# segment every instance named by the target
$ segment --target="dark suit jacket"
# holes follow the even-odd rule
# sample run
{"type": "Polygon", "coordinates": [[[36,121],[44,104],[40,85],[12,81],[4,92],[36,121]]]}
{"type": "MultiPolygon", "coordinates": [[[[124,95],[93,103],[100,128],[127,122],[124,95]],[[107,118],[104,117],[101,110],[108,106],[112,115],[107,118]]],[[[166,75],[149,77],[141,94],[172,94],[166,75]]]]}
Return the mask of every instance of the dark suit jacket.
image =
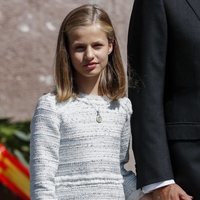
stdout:
{"type": "MultiPolygon", "coordinates": [[[[140,85],[137,90],[129,89],[129,96],[133,104],[132,132],[133,136],[133,146],[136,162],[136,168],[138,176],[138,188],[149,184],[174,178],[173,168],[169,151],[170,147],[170,141],[183,141],[200,140],[200,0],[135,0],[129,28],[128,47],[128,60],[130,67],[135,69],[137,76],[140,80],[140,85]]],[[[196,176],[200,181],[200,172],[196,176]]],[[[200,169],[200,160],[196,159],[198,163],[200,169]]]]}

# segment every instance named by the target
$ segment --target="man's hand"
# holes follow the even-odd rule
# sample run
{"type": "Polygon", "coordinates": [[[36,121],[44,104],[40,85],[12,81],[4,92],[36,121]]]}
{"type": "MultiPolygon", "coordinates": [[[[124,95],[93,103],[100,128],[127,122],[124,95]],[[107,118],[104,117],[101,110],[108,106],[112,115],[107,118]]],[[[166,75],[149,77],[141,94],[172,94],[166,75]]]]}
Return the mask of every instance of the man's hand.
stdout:
{"type": "Polygon", "coordinates": [[[192,198],[192,196],[189,196],[181,187],[176,184],[173,184],[163,187],[157,189],[152,192],[153,200],[191,200],[192,198]]]}
{"type": "Polygon", "coordinates": [[[146,194],[141,198],[138,200],[153,200],[151,192],[150,194],[146,194]]]}

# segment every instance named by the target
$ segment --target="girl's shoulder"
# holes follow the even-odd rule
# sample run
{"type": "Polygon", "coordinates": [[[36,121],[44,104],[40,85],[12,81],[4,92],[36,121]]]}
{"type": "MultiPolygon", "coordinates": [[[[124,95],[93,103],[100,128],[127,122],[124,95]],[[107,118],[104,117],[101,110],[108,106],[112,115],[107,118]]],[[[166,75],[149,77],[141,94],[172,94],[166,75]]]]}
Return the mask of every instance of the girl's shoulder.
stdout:
{"type": "Polygon", "coordinates": [[[43,94],[38,100],[37,104],[37,108],[45,108],[53,110],[56,110],[57,104],[56,95],[52,93],[45,93],[47,94],[43,94]]]}
{"type": "Polygon", "coordinates": [[[52,92],[44,94],[38,99],[37,105],[37,109],[38,107],[42,108],[46,108],[47,110],[51,110],[59,113],[62,112],[64,106],[68,104],[68,103],[73,101],[73,98],[71,98],[63,102],[59,102],[57,99],[56,95],[52,92]]]}
{"type": "Polygon", "coordinates": [[[128,114],[132,114],[132,104],[129,98],[127,97],[123,97],[118,100],[120,104],[125,110],[128,114]]]}
{"type": "Polygon", "coordinates": [[[41,102],[52,103],[56,104],[57,99],[56,101],[56,95],[54,93],[48,92],[50,93],[45,93],[41,96],[39,98],[38,102],[41,102]]]}

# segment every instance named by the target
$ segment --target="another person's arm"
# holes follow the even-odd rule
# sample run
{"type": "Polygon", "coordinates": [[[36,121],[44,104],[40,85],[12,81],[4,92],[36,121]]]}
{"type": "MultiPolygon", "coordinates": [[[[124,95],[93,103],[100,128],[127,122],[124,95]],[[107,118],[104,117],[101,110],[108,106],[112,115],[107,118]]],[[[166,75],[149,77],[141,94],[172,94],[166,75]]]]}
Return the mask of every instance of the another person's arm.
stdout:
{"type": "Polygon", "coordinates": [[[173,179],[173,175],[167,141],[165,122],[164,103],[165,76],[166,66],[167,46],[168,34],[167,19],[164,6],[162,0],[135,0],[129,28],[128,47],[128,60],[130,67],[136,71],[136,75],[139,77],[140,85],[138,90],[129,90],[129,96],[132,101],[134,111],[134,115],[132,121],[133,148],[136,161],[136,167],[138,178],[138,187],[143,187],[155,183],[173,179]]]}
{"type": "MultiPolygon", "coordinates": [[[[132,101],[134,111],[134,115],[132,119],[133,148],[136,161],[136,168],[138,179],[138,187],[140,188],[155,184],[155,191],[160,193],[167,188],[169,188],[168,194],[174,187],[175,195],[182,194],[183,189],[175,187],[178,185],[171,183],[167,186],[156,189],[160,183],[174,179],[171,165],[165,124],[164,101],[164,96],[166,73],[166,68],[168,33],[167,18],[163,0],[135,0],[129,28],[128,45],[128,64],[133,69],[136,74],[136,76],[140,82],[138,90],[129,89],[129,96],[132,101]]],[[[169,200],[168,199],[163,197],[163,199],[169,200]]]]}

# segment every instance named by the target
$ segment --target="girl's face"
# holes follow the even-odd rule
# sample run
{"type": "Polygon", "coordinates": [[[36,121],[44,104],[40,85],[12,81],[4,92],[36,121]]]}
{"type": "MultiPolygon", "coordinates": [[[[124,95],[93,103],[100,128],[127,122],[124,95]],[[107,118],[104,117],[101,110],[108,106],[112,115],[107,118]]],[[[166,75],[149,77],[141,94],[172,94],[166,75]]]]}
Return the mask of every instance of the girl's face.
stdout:
{"type": "Polygon", "coordinates": [[[69,41],[69,53],[72,63],[73,66],[75,70],[75,76],[77,80],[82,79],[93,77],[97,77],[98,78],[102,71],[106,66],[108,62],[108,56],[112,51],[113,47],[112,43],[109,43],[105,32],[102,31],[101,27],[97,24],[92,24],[94,25],[76,27],[77,28],[70,31],[68,35],[69,41]]]}

